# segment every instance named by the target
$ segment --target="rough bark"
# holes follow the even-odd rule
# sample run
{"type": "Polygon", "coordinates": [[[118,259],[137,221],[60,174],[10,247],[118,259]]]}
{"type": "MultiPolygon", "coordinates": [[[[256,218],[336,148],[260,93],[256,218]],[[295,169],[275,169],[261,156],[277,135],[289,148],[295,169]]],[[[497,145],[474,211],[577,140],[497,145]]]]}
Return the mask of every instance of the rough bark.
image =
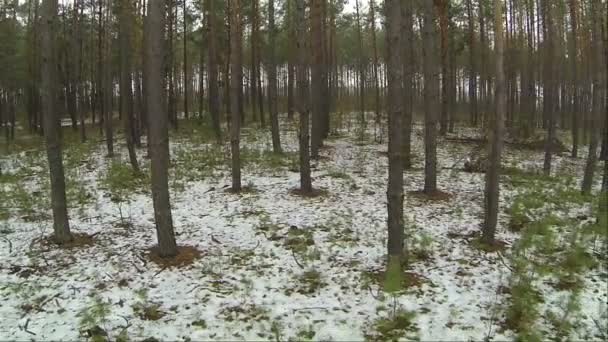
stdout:
{"type": "Polygon", "coordinates": [[[506,109],[506,86],[504,66],[504,44],[503,21],[503,4],[502,0],[494,0],[495,34],[496,62],[496,71],[495,94],[496,98],[495,109],[495,114],[490,120],[488,155],[489,164],[486,172],[485,185],[485,200],[484,202],[485,214],[482,239],[486,244],[493,244],[498,219],[499,199],[499,179],[501,166],[502,140],[504,129],[504,120],[506,109]]]}
{"type": "Polygon", "coordinates": [[[403,184],[404,158],[403,154],[404,136],[404,103],[401,97],[403,93],[403,78],[402,55],[404,41],[401,30],[402,12],[402,0],[386,0],[387,58],[388,88],[387,104],[389,119],[389,141],[388,145],[389,165],[389,172],[387,196],[388,210],[388,239],[387,243],[389,260],[401,264],[404,260],[404,232],[403,203],[404,199],[403,184]]]}
{"type": "Polygon", "coordinates": [[[309,100],[309,93],[307,72],[308,66],[307,62],[308,58],[308,52],[306,44],[307,37],[307,27],[305,17],[305,0],[294,0],[296,7],[295,14],[297,62],[296,70],[297,74],[297,101],[299,116],[299,136],[300,190],[304,193],[312,193],[312,186],[310,166],[310,147],[309,116],[310,107],[309,100]]]}
{"type": "Polygon", "coordinates": [[[311,0],[310,4],[311,8],[311,39],[312,43],[311,50],[312,55],[311,76],[312,104],[312,118],[311,141],[311,157],[316,160],[319,156],[319,150],[322,144],[323,125],[322,121],[323,111],[323,94],[324,90],[322,82],[323,55],[322,22],[322,0],[311,0]]]}
{"type": "Polygon", "coordinates": [[[282,153],[280,139],[278,115],[277,100],[277,87],[276,64],[275,49],[274,47],[276,39],[275,15],[274,0],[268,0],[268,16],[269,52],[268,50],[269,57],[268,86],[269,108],[270,113],[272,141],[274,153],[282,153]]]}
{"type": "Polygon", "coordinates": [[[165,18],[164,13],[164,3],[160,1],[148,1],[148,11],[145,36],[146,42],[145,77],[149,117],[150,115],[149,126],[151,169],[151,180],[156,229],[159,247],[159,256],[164,257],[172,257],[178,254],[173,226],[168,185],[169,148],[168,127],[168,116],[166,110],[164,91],[163,70],[165,18]]]}
{"type": "Polygon", "coordinates": [[[434,193],[437,189],[437,144],[436,140],[437,132],[437,117],[436,119],[437,107],[436,103],[438,96],[439,85],[438,74],[437,51],[436,47],[437,43],[437,38],[436,17],[432,1],[425,1],[423,7],[423,57],[424,91],[425,134],[425,182],[424,189],[425,193],[434,193]]]}
{"type": "Polygon", "coordinates": [[[230,88],[231,116],[231,125],[230,129],[231,135],[231,161],[232,183],[232,191],[237,192],[241,191],[242,187],[241,182],[240,141],[240,130],[241,120],[239,110],[239,99],[241,95],[242,88],[239,79],[242,75],[242,69],[240,53],[240,46],[242,39],[240,9],[240,0],[230,0],[230,44],[231,48],[230,63],[230,75],[231,73],[230,88]]]}
{"type": "Polygon", "coordinates": [[[208,51],[208,68],[207,66],[208,72],[207,79],[209,96],[208,101],[209,109],[213,128],[218,144],[221,144],[222,140],[221,133],[220,110],[220,102],[219,98],[220,94],[218,87],[218,54],[217,49],[218,45],[217,38],[217,15],[215,14],[214,1],[210,0],[206,0],[207,12],[208,51]]]}
{"type": "Polygon", "coordinates": [[[65,181],[62,157],[61,142],[59,134],[59,118],[57,112],[57,96],[56,89],[59,88],[56,65],[56,44],[57,0],[44,0],[42,4],[41,33],[42,38],[41,55],[42,59],[41,80],[42,112],[47,156],[49,165],[51,188],[51,203],[53,215],[53,228],[55,241],[62,244],[72,240],[67,210],[67,204],[65,188],[65,181]]]}
{"type": "Polygon", "coordinates": [[[121,110],[123,117],[126,141],[130,162],[135,173],[139,173],[140,169],[135,151],[134,142],[134,115],[133,111],[132,72],[132,66],[131,47],[133,44],[131,36],[132,32],[131,24],[134,19],[130,0],[121,0],[120,5],[120,63],[120,70],[121,74],[120,82],[121,110]]]}

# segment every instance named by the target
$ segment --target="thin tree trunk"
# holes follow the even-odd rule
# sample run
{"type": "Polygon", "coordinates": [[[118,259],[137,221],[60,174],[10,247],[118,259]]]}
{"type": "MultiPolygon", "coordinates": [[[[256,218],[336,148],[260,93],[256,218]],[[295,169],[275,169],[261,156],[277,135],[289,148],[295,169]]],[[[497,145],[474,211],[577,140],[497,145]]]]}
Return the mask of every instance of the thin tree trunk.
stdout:
{"type": "Polygon", "coordinates": [[[311,147],[311,157],[316,160],[319,156],[319,150],[322,144],[322,134],[323,98],[322,71],[323,55],[322,22],[322,0],[311,0],[310,4],[311,8],[311,27],[312,45],[311,49],[312,57],[311,75],[312,97],[312,114],[311,147]]]}
{"type": "Polygon", "coordinates": [[[271,129],[273,149],[274,153],[282,153],[280,140],[279,127],[277,103],[277,79],[276,72],[275,47],[274,49],[276,33],[275,23],[274,0],[268,0],[268,16],[269,52],[268,50],[269,58],[268,83],[269,108],[271,119],[271,129]]]}
{"type": "Polygon", "coordinates": [[[232,191],[237,192],[241,191],[241,173],[240,150],[240,131],[241,119],[239,113],[239,100],[242,89],[238,78],[242,75],[242,69],[240,53],[240,46],[242,39],[240,16],[240,0],[230,0],[230,44],[231,48],[230,65],[230,71],[231,75],[230,86],[231,118],[231,143],[232,191]]]}
{"type": "Polygon", "coordinates": [[[131,48],[132,44],[131,34],[132,30],[131,24],[134,20],[133,15],[133,10],[131,6],[131,0],[121,0],[120,5],[120,46],[121,82],[120,86],[121,106],[121,111],[123,115],[125,135],[130,162],[134,172],[139,173],[140,171],[139,165],[135,151],[134,144],[134,115],[133,111],[132,76],[131,48]]]}
{"type": "Polygon", "coordinates": [[[208,89],[208,100],[213,129],[215,133],[218,144],[221,144],[222,140],[221,133],[220,110],[221,103],[219,99],[220,93],[218,87],[218,63],[217,40],[217,17],[214,6],[214,1],[206,0],[207,12],[208,51],[208,73],[207,77],[208,89]]]}

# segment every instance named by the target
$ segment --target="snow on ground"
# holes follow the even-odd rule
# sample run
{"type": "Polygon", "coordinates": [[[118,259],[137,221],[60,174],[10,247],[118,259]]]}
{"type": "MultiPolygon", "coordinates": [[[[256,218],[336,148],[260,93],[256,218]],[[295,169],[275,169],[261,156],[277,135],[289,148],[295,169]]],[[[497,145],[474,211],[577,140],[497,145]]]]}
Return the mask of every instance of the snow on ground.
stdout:
{"type": "MultiPolygon", "coordinates": [[[[299,186],[299,174],[285,165],[271,168],[249,163],[243,169],[243,182],[254,189],[238,195],[225,192],[230,183],[229,169],[224,167],[172,189],[173,216],[178,244],[193,246],[202,252],[202,257],[186,268],[162,268],[147,259],[145,251],[156,243],[151,197],[147,191],[131,193],[122,203],[114,202],[102,183],[109,162],[101,145],[77,167],[67,170],[68,175],[80,180],[92,196],[84,207],[70,209],[72,231],[95,235],[95,243],[90,247],[68,250],[40,246],[39,239],[52,232],[52,222],[48,218],[29,223],[16,213],[0,223],[4,233],[0,253],[0,340],[77,340],[86,337],[86,330],[96,325],[111,338],[175,340],[362,340],[374,337],[374,321],[390,316],[395,307],[415,312],[415,328],[402,337],[406,339],[451,340],[513,339],[514,332],[502,329],[502,313],[510,298],[500,290],[509,284],[510,273],[502,254],[486,254],[471,246],[472,236],[481,229],[484,175],[462,172],[458,163],[472,146],[442,140],[438,145],[439,187],[453,195],[449,200],[429,202],[406,193],[405,204],[406,227],[411,249],[421,248],[431,256],[414,262],[407,271],[419,280],[395,297],[384,293],[374,276],[385,268],[387,157],[385,144],[360,143],[355,134],[342,134],[327,141],[322,160],[313,163],[313,186],[326,191],[324,196],[304,199],[289,192],[299,186]],[[153,308],[161,314],[158,320],[142,319],[141,308],[153,308]]],[[[595,323],[607,306],[605,269],[592,271],[585,281],[582,310],[586,318],[575,334],[579,337],[598,338],[600,326],[595,323]]],[[[414,132],[415,168],[404,173],[406,191],[421,190],[424,184],[422,130],[414,132]]],[[[509,203],[522,189],[505,185],[501,194],[501,212],[497,238],[511,246],[520,236],[507,229],[509,203]]],[[[201,157],[211,147],[184,139],[172,140],[173,176],[193,164],[179,164],[175,156],[180,151],[201,157]]],[[[526,168],[542,166],[542,153],[507,149],[506,163],[526,168]]],[[[246,134],[242,146],[250,150],[267,150],[270,143],[269,134],[246,134]]],[[[575,172],[578,180],[584,161],[558,156],[555,161],[558,172],[575,172]]],[[[30,170],[37,175],[28,179],[28,191],[41,191],[46,175],[43,161],[30,170]]],[[[23,168],[24,153],[2,159],[4,173],[23,168]]],[[[284,150],[294,153],[298,149],[294,131],[283,135],[284,150]]],[[[226,158],[229,152],[225,146],[221,154],[226,158]]]]}

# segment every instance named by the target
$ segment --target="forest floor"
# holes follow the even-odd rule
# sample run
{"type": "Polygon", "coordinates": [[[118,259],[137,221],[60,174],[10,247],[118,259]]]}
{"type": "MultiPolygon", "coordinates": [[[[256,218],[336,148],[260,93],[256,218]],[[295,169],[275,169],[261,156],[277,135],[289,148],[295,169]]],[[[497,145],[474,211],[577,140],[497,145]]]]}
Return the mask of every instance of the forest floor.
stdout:
{"type": "MultiPolygon", "coordinates": [[[[506,147],[497,236],[503,247],[488,251],[476,241],[483,218],[484,174],[464,172],[462,166],[466,155],[478,145],[440,138],[438,146],[439,188],[449,194],[430,199],[412,192],[424,188],[422,129],[417,125],[413,134],[414,166],[404,173],[406,233],[410,258],[399,292],[383,292],[387,230],[386,223],[387,145],[373,142],[373,130],[363,135],[345,127],[329,136],[319,162],[313,162],[313,187],[322,190],[319,197],[302,198],[291,191],[298,188],[296,124],[285,124],[282,136],[284,155],[272,155],[269,132],[245,127],[242,140],[243,180],[249,189],[238,195],[226,191],[230,185],[229,144],[218,148],[205,127],[184,122],[179,133],[172,133],[170,182],[174,222],[178,244],[191,247],[182,249],[181,268],[160,263],[149,254],[156,241],[145,148],[139,151],[144,174],[136,176],[131,172],[123,142],[117,144],[118,158],[106,159],[104,142],[66,143],[65,159],[71,229],[81,237],[70,248],[57,248],[46,239],[52,232],[46,157],[43,150],[28,150],[0,156],[0,340],[156,340],[367,340],[390,339],[459,340],[549,339],[604,340],[608,325],[606,247],[606,222],[598,221],[598,196],[584,197],[578,192],[585,158],[572,159],[566,153],[555,157],[553,177],[541,176],[543,151],[506,147]]],[[[478,137],[477,130],[460,129],[458,136],[478,137]]],[[[602,175],[598,167],[596,192],[602,175]]]]}

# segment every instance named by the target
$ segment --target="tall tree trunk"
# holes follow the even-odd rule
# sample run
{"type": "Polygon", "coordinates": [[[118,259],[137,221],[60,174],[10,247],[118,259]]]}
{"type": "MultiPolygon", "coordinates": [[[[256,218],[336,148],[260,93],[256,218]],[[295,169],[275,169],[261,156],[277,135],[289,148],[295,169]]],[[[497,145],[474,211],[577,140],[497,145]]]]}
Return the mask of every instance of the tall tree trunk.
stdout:
{"type": "Polygon", "coordinates": [[[311,137],[311,157],[316,160],[319,156],[319,150],[322,144],[323,124],[322,125],[323,107],[323,93],[324,91],[322,83],[323,54],[322,23],[322,0],[311,0],[310,4],[311,8],[311,38],[312,44],[311,48],[312,58],[311,78],[312,94],[312,124],[311,137]]]}
{"type": "Polygon", "coordinates": [[[62,158],[61,142],[58,130],[59,126],[57,112],[56,91],[59,87],[57,80],[56,60],[57,56],[56,46],[57,12],[57,0],[43,0],[42,7],[42,18],[41,22],[42,42],[41,51],[42,57],[41,82],[42,109],[43,113],[45,142],[49,165],[51,188],[51,201],[53,217],[54,240],[61,244],[72,241],[67,210],[64,172],[62,158]]]}
{"type": "Polygon", "coordinates": [[[159,246],[159,256],[164,257],[172,257],[178,253],[173,226],[168,185],[169,147],[168,127],[167,126],[168,118],[165,108],[167,108],[165,103],[163,75],[162,76],[164,53],[165,9],[164,2],[149,0],[148,5],[148,11],[145,36],[146,41],[145,78],[146,99],[148,103],[149,119],[149,129],[151,165],[151,180],[156,229],[159,246]]]}
{"type": "Polygon", "coordinates": [[[488,154],[489,165],[486,171],[484,204],[485,212],[485,216],[482,239],[486,244],[494,244],[494,239],[498,217],[499,201],[499,180],[501,165],[502,141],[504,126],[504,118],[506,110],[506,87],[504,65],[504,53],[503,12],[502,14],[503,4],[502,0],[494,0],[495,33],[496,63],[496,76],[495,89],[496,103],[495,114],[490,122],[488,154]]]}
{"type": "Polygon", "coordinates": [[[477,89],[477,67],[475,58],[476,54],[475,47],[476,47],[474,18],[473,17],[472,0],[466,0],[469,36],[469,59],[470,59],[468,87],[468,93],[470,104],[471,125],[478,126],[478,112],[477,89]]]}
{"type": "Polygon", "coordinates": [[[271,129],[273,149],[274,153],[282,153],[280,140],[279,127],[277,103],[277,85],[276,66],[275,49],[274,47],[276,39],[275,16],[274,0],[268,0],[268,16],[269,52],[268,50],[269,58],[268,83],[269,108],[271,120],[271,129]]]}
{"type": "Polygon", "coordinates": [[[188,105],[189,97],[189,76],[188,72],[187,45],[188,40],[187,27],[187,0],[182,0],[183,22],[183,64],[184,82],[183,86],[184,96],[184,115],[185,119],[189,119],[189,109],[188,105]]]}
{"type": "Polygon", "coordinates": [[[358,68],[358,75],[360,115],[360,125],[362,136],[365,132],[367,125],[365,117],[365,60],[363,44],[363,40],[361,24],[360,13],[359,0],[355,0],[356,12],[356,24],[358,47],[359,60],[357,70],[358,68]]]}
{"type": "MultiPolygon", "coordinates": [[[[381,126],[380,103],[380,89],[378,71],[378,53],[377,48],[376,27],[375,22],[376,18],[375,11],[375,0],[369,0],[370,14],[370,30],[372,43],[373,55],[373,69],[374,95],[375,103],[374,107],[375,117],[375,135],[377,135],[377,131],[381,126]]],[[[381,137],[375,136],[375,141],[381,142],[381,137]]],[[[400,21],[397,25],[401,25],[400,21]]]]}
{"type": "Polygon", "coordinates": [[[404,161],[402,152],[404,147],[404,102],[401,97],[403,93],[403,62],[401,54],[403,50],[404,41],[402,31],[402,11],[403,2],[399,0],[386,0],[387,63],[388,83],[387,105],[389,113],[389,141],[388,145],[389,161],[389,172],[387,196],[388,210],[388,239],[387,243],[389,259],[389,269],[391,263],[401,266],[404,260],[404,229],[403,206],[404,199],[403,182],[404,161]]]}
{"type": "Polygon", "coordinates": [[[404,103],[403,107],[404,115],[404,146],[403,150],[404,156],[404,168],[409,169],[412,165],[411,138],[413,118],[414,90],[415,58],[413,45],[415,40],[413,26],[413,5],[411,1],[407,1],[401,5],[402,15],[402,29],[405,39],[402,45],[403,50],[402,54],[403,66],[403,99],[404,103]]]}
{"type": "Polygon", "coordinates": [[[112,104],[113,92],[113,84],[111,62],[111,21],[110,4],[107,4],[106,8],[104,36],[104,49],[103,53],[104,55],[103,82],[104,94],[103,98],[104,104],[104,119],[106,144],[108,152],[108,157],[114,157],[113,126],[113,108],[112,104]]]}
{"type": "Polygon", "coordinates": [[[572,158],[578,158],[579,132],[579,118],[578,114],[579,106],[578,70],[577,63],[578,65],[578,36],[577,32],[578,28],[577,11],[577,0],[569,0],[571,33],[568,57],[571,64],[572,80],[571,90],[572,102],[572,109],[571,113],[572,117],[572,158]]]}
{"type": "Polygon", "coordinates": [[[293,21],[294,23],[294,11],[293,4],[294,0],[287,0],[287,16],[288,20],[287,24],[288,36],[289,37],[288,42],[289,46],[288,53],[288,66],[287,64],[288,72],[287,97],[287,107],[288,117],[290,120],[293,119],[293,115],[295,106],[294,94],[295,82],[295,63],[296,65],[295,56],[295,49],[292,44],[296,41],[295,31],[293,21]]]}
{"type": "Polygon", "coordinates": [[[139,165],[135,151],[134,144],[134,115],[133,111],[132,76],[131,47],[133,44],[131,37],[132,28],[131,24],[134,20],[131,0],[120,0],[120,54],[121,76],[120,81],[121,111],[123,115],[126,142],[130,161],[134,172],[139,173],[140,171],[139,165]]]}
{"type": "Polygon", "coordinates": [[[220,102],[219,98],[220,94],[218,87],[218,53],[217,49],[218,45],[217,38],[217,31],[218,27],[217,20],[217,15],[215,11],[214,1],[210,0],[206,0],[207,12],[207,18],[208,46],[207,50],[208,54],[208,68],[207,82],[208,84],[208,101],[212,124],[218,144],[222,143],[221,133],[220,110],[220,102]]]}
{"type": "Polygon", "coordinates": [[[241,120],[239,110],[239,100],[242,91],[241,84],[238,78],[242,75],[242,69],[240,53],[240,46],[242,39],[240,9],[240,0],[230,0],[230,44],[231,48],[230,65],[230,71],[231,75],[230,86],[231,118],[231,145],[232,189],[235,193],[241,191],[241,173],[240,150],[240,130],[241,120]]]}
{"type": "Polygon", "coordinates": [[[423,14],[424,19],[423,28],[423,44],[424,92],[425,132],[425,182],[424,189],[425,193],[434,193],[437,189],[437,159],[436,150],[437,122],[436,115],[437,111],[436,100],[438,97],[438,68],[436,47],[437,39],[436,17],[432,1],[424,1],[423,14]]]}
{"type": "Polygon", "coordinates": [[[602,55],[602,16],[603,10],[601,0],[591,0],[591,11],[593,18],[591,21],[592,25],[591,54],[591,63],[595,70],[593,73],[593,87],[592,110],[590,121],[591,127],[588,155],[582,185],[582,190],[583,194],[590,194],[592,189],[594,175],[597,162],[597,151],[600,140],[600,134],[602,130],[602,109],[605,99],[601,99],[604,94],[604,86],[601,73],[602,67],[602,63],[606,62],[602,55]]]}
{"type": "Polygon", "coordinates": [[[546,33],[545,40],[545,62],[543,68],[544,75],[543,86],[543,116],[547,123],[547,134],[545,146],[545,153],[543,169],[545,175],[549,175],[551,171],[552,157],[552,148],[555,137],[555,116],[554,112],[555,106],[554,102],[555,100],[554,92],[555,86],[554,81],[555,63],[553,11],[553,4],[551,0],[542,0],[543,20],[543,25],[546,33]]]}
{"type": "Polygon", "coordinates": [[[259,0],[251,0],[251,19],[251,58],[250,79],[252,111],[253,117],[253,121],[257,121],[259,119],[258,116],[258,84],[257,80],[258,78],[258,72],[259,64],[257,59],[258,51],[258,44],[257,42],[259,33],[258,26],[259,26],[257,13],[258,11],[259,0]]]}
{"type": "Polygon", "coordinates": [[[295,13],[295,20],[297,43],[296,47],[297,51],[297,72],[298,92],[297,101],[298,99],[299,125],[300,130],[299,135],[300,187],[301,193],[312,193],[312,187],[310,165],[310,153],[309,118],[309,92],[307,72],[308,67],[307,63],[307,59],[308,52],[306,44],[307,36],[307,28],[305,16],[305,0],[294,0],[296,6],[295,13]]]}
{"type": "Polygon", "coordinates": [[[441,103],[440,126],[440,135],[445,136],[448,128],[449,109],[449,105],[448,98],[449,100],[448,87],[449,82],[448,69],[448,37],[449,15],[448,17],[449,0],[435,0],[435,3],[438,10],[440,27],[441,47],[441,103]]]}

